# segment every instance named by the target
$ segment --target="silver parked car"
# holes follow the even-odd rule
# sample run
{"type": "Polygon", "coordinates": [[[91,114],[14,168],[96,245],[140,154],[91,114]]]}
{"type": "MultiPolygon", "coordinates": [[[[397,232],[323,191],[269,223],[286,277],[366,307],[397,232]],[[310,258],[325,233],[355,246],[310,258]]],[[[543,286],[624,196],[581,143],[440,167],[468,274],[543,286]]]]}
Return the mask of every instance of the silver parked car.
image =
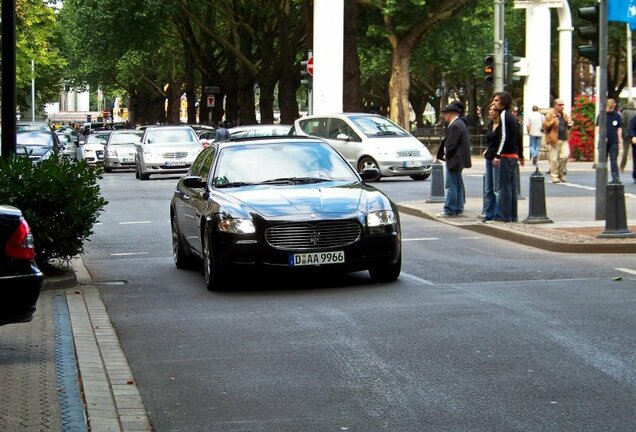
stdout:
{"type": "Polygon", "coordinates": [[[190,126],[153,126],[145,129],[140,143],[136,144],[135,165],[136,178],[143,180],[148,180],[151,174],[165,174],[186,173],[193,162],[203,147],[196,134],[190,126]]]}
{"type": "Polygon", "coordinates": [[[415,180],[424,180],[429,177],[432,169],[432,156],[427,148],[415,137],[388,119],[379,115],[360,113],[345,113],[341,114],[317,115],[304,117],[296,120],[291,134],[313,136],[318,137],[326,141],[343,154],[350,164],[360,172],[365,168],[372,167],[379,169],[379,176],[374,180],[379,180],[381,176],[409,176],[415,180]]]}
{"type": "Polygon", "coordinates": [[[85,144],[80,146],[80,150],[78,152],[78,160],[85,160],[89,165],[93,165],[104,162],[104,146],[107,141],[111,131],[100,131],[87,136],[85,144]]]}
{"type": "Polygon", "coordinates": [[[105,146],[105,151],[104,166],[105,172],[111,172],[115,169],[135,168],[135,155],[136,151],[135,146],[140,141],[144,131],[132,130],[117,130],[111,132],[105,146]]]}

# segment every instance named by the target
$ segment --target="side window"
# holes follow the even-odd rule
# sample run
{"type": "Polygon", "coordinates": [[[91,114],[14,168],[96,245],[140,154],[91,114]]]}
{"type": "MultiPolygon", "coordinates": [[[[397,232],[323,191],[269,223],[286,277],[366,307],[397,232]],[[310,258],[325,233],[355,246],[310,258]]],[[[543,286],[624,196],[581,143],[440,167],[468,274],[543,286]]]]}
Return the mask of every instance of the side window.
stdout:
{"type": "Polygon", "coordinates": [[[216,150],[216,146],[211,146],[208,151],[208,155],[203,159],[201,167],[201,173],[200,177],[207,183],[210,173],[213,162],[215,158],[216,150]]]}
{"type": "Polygon", "coordinates": [[[310,119],[300,122],[300,126],[305,133],[309,135],[321,137],[327,137],[327,129],[326,125],[328,120],[324,118],[318,118],[316,119],[310,119]]]}
{"type": "Polygon", "coordinates": [[[201,152],[195,160],[192,165],[190,169],[190,175],[200,177],[204,180],[206,180],[208,176],[212,158],[214,152],[214,148],[210,147],[209,149],[201,152]]]}
{"type": "Polygon", "coordinates": [[[357,142],[361,141],[359,137],[353,130],[344,120],[336,118],[332,118],[329,125],[329,139],[335,139],[340,134],[344,134],[348,136],[351,141],[355,141],[357,142]]]}

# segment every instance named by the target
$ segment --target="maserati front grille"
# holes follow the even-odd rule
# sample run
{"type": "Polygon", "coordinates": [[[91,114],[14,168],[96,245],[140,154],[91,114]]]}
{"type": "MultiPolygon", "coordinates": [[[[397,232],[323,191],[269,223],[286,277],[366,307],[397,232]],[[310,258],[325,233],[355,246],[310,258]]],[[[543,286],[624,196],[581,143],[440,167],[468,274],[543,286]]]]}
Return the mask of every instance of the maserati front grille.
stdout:
{"type": "Polygon", "coordinates": [[[338,222],[300,223],[279,225],[268,228],[265,233],[266,240],[268,244],[277,249],[294,251],[341,247],[349,245],[355,242],[360,238],[361,232],[361,228],[359,224],[351,221],[340,221],[338,222]]]}

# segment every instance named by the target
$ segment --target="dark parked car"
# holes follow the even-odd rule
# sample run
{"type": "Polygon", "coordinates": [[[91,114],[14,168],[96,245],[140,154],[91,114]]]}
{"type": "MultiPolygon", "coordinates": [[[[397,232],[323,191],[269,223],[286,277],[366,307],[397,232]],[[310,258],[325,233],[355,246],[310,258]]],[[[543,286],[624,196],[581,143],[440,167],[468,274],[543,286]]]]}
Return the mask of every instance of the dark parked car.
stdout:
{"type": "Polygon", "coordinates": [[[28,224],[19,209],[8,205],[0,205],[0,325],[30,321],[35,311],[43,279],[43,274],[38,268],[34,260],[35,254],[32,235],[28,224]]]}
{"type": "Polygon", "coordinates": [[[353,271],[367,270],[375,281],[391,281],[398,278],[401,270],[401,235],[398,211],[394,203],[380,191],[365,183],[363,179],[377,176],[377,169],[371,167],[359,175],[337,151],[323,141],[308,137],[281,137],[217,142],[201,152],[186,175],[179,180],[170,207],[174,261],[179,268],[191,267],[202,258],[206,284],[209,290],[221,289],[231,277],[251,268],[276,268],[291,271],[306,269],[353,271]]]}
{"type": "Polygon", "coordinates": [[[16,134],[16,154],[26,156],[34,163],[38,163],[46,159],[53,157],[59,157],[63,147],[60,142],[58,137],[52,130],[46,131],[18,131],[16,134]]]}

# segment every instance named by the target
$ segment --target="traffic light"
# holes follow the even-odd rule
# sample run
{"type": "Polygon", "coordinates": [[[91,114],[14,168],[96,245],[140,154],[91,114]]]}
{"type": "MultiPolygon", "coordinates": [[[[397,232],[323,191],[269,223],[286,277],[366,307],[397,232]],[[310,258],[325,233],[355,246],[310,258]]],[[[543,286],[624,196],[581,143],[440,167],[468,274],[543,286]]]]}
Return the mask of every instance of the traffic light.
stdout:
{"type": "Polygon", "coordinates": [[[485,81],[490,84],[493,84],[494,80],[494,57],[491,53],[485,57],[484,62],[483,72],[485,81]]]}
{"type": "Polygon", "coordinates": [[[308,60],[304,60],[302,61],[301,62],[301,71],[300,69],[301,77],[301,85],[306,86],[308,90],[312,90],[312,77],[309,73],[308,68],[308,60]]]}
{"type": "Polygon", "coordinates": [[[521,81],[521,73],[523,58],[509,53],[506,56],[506,85],[512,85],[517,82],[521,81]]]}
{"type": "Polygon", "coordinates": [[[590,41],[590,44],[578,46],[578,54],[588,59],[595,65],[599,63],[598,58],[599,52],[598,48],[599,38],[598,23],[599,25],[599,8],[598,4],[593,6],[579,8],[578,11],[579,17],[586,21],[593,23],[593,25],[580,26],[578,29],[579,36],[590,41]]]}

